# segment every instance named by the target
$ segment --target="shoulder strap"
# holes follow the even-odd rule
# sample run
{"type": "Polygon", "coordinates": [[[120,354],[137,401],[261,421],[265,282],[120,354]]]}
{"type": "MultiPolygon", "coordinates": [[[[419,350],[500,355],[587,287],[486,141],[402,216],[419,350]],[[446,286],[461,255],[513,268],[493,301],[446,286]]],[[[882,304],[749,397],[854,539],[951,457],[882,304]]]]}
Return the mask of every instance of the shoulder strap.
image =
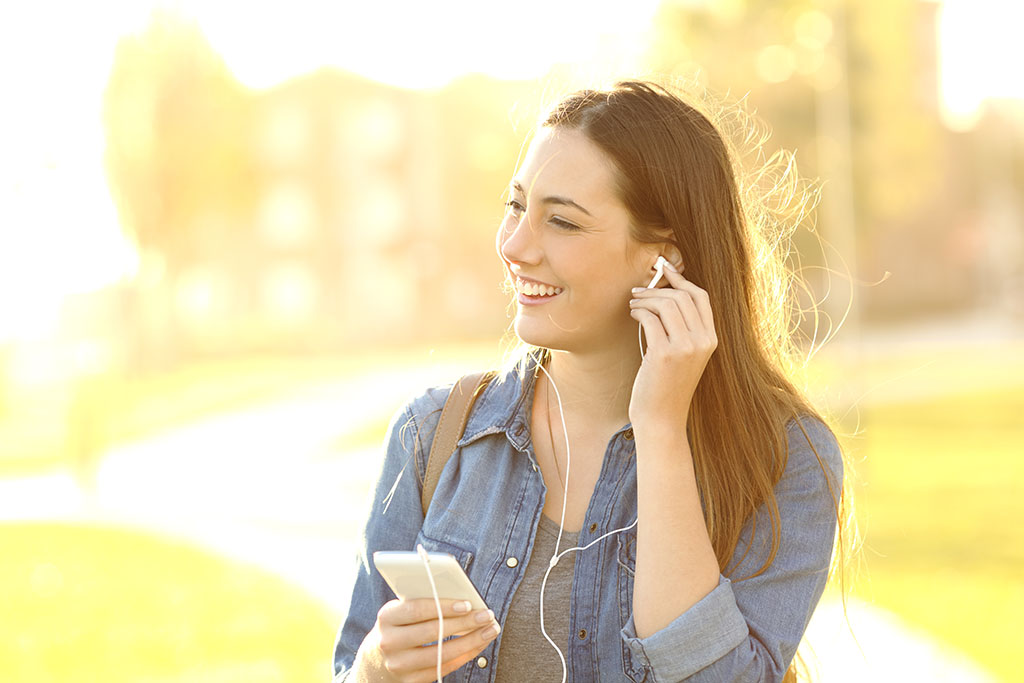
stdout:
{"type": "Polygon", "coordinates": [[[494,372],[478,372],[463,376],[452,388],[439,420],[428,457],[421,495],[421,501],[424,517],[428,510],[442,471],[455,449],[458,441],[461,437],[473,404],[476,398],[486,385],[494,377],[494,372]]]}

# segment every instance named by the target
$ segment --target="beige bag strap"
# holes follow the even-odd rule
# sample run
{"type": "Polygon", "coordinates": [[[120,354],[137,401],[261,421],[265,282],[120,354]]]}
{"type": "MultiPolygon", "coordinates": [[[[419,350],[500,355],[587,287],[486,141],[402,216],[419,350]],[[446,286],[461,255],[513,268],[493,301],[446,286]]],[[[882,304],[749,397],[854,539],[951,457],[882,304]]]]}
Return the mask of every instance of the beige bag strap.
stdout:
{"type": "Polygon", "coordinates": [[[428,457],[421,495],[421,505],[425,517],[441,474],[464,431],[473,403],[486,385],[494,376],[494,371],[467,374],[459,379],[453,387],[446,402],[439,420],[428,457]]]}

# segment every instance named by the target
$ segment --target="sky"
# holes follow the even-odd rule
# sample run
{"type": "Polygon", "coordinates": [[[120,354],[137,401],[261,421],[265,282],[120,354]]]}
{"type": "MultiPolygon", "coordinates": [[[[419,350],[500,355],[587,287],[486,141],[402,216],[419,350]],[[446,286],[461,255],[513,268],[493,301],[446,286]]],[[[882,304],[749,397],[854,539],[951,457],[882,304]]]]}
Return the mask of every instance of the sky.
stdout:
{"type": "Polygon", "coordinates": [[[221,0],[196,0],[182,3],[187,11],[197,16],[211,42],[219,49],[238,78],[249,87],[263,88],[328,63],[378,80],[410,88],[435,88],[466,72],[479,72],[506,79],[527,79],[542,76],[555,62],[574,62],[594,68],[626,68],[636,64],[658,0],[634,0],[630,2],[519,0],[512,2],[483,2],[479,0],[436,0],[421,2],[379,0],[360,4],[303,0],[285,3],[249,3],[244,6],[246,31],[238,31],[240,3],[221,0]]]}
{"type": "Polygon", "coordinates": [[[1020,35],[1024,22],[1024,0],[945,0],[939,21],[941,98],[944,120],[952,129],[967,130],[977,121],[982,103],[989,98],[1024,98],[1024,75],[1020,72],[1024,61],[1024,42],[1020,35]]]}
{"type": "MultiPolygon", "coordinates": [[[[140,259],[121,231],[102,170],[103,138],[99,106],[117,38],[143,29],[153,7],[170,8],[195,17],[213,45],[242,83],[259,90],[325,65],[338,66],[381,81],[408,88],[436,88],[461,75],[476,72],[499,78],[529,79],[543,75],[554,63],[572,63],[580,77],[628,72],[637,65],[658,0],[625,2],[526,0],[497,3],[463,0],[349,2],[300,0],[285,3],[214,0],[97,0],[91,3],[39,0],[0,8],[0,87],[10,105],[0,110],[0,339],[31,338],[52,329],[61,300],[69,293],[93,290],[132,275],[140,259]]],[[[940,75],[946,121],[953,128],[969,128],[983,99],[994,96],[1024,98],[1024,80],[1016,70],[1024,61],[1024,43],[1015,33],[1024,23],[1024,3],[1019,0],[946,0],[940,26],[941,50],[940,75]]],[[[707,0],[675,0],[698,4],[707,0]]]]}

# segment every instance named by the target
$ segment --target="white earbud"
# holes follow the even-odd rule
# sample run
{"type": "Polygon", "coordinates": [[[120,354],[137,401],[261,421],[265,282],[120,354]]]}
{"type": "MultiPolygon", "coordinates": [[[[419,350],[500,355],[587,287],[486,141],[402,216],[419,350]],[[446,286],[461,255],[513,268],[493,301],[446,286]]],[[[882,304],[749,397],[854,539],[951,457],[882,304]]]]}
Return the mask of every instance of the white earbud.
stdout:
{"type": "Polygon", "coordinates": [[[655,266],[656,273],[654,277],[647,286],[648,289],[655,287],[662,277],[663,277],[665,268],[670,267],[668,262],[663,256],[659,256],[656,261],[655,266]]]}
{"type": "MultiPolygon", "coordinates": [[[[666,267],[672,268],[664,257],[659,255],[654,266],[656,271],[655,276],[647,286],[648,289],[654,288],[664,275],[664,271],[666,267]]],[[[638,341],[642,360],[644,357],[642,330],[642,325],[638,324],[638,341]]]]}

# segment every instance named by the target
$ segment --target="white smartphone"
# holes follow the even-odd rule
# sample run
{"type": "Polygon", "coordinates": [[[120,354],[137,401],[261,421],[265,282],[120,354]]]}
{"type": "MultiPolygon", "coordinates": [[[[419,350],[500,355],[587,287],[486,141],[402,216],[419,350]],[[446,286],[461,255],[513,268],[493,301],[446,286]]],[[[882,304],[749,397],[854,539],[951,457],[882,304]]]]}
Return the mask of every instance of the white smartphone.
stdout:
{"type": "MultiPolygon", "coordinates": [[[[375,551],[373,555],[374,565],[398,597],[405,599],[434,598],[424,561],[417,552],[399,551],[375,551]]],[[[479,593],[454,556],[446,553],[427,553],[427,559],[437,592],[439,598],[470,601],[473,610],[488,609],[479,593]]]]}

